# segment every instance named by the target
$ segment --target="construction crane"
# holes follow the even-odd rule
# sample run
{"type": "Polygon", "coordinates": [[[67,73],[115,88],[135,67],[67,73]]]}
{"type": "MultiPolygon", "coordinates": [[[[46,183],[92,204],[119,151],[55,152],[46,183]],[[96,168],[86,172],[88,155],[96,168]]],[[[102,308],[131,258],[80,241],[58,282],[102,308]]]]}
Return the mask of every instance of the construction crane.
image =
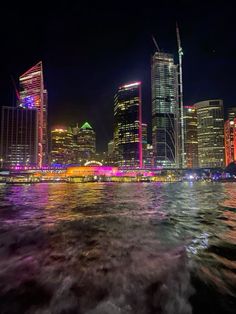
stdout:
{"type": "Polygon", "coordinates": [[[179,65],[179,71],[178,84],[179,100],[180,120],[180,152],[181,158],[180,167],[183,168],[184,168],[185,164],[184,139],[184,123],[183,100],[183,86],[182,67],[182,62],[183,50],[181,44],[180,36],[179,31],[178,25],[176,22],[176,27],[177,43],[178,47],[179,65]]]}
{"type": "Polygon", "coordinates": [[[159,53],[160,51],[160,49],[154,36],[152,34],[152,39],[156,48],[159,53]]]}
{"type": "Polygon", "coordinates": [[[11,74],[11,78],[12,82],[15,92],[18,102],[20,99],[20,94],[16,86],[15,80],[14,79],[12,75],[11,74]]]}

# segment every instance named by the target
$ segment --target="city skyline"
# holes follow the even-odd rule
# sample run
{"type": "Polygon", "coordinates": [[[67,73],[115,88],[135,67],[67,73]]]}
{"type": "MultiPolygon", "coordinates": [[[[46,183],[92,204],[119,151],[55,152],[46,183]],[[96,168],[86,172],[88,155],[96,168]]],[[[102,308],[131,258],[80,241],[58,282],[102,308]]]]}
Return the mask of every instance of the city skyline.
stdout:
{"type": "MultiPolygon", "coordinates": [[[[130,15],[133,6],[129,5],[115,9],[110,7],[93,7],[90,11],[86,5],[79,7],[75,5],[70,8],[66,5],[59,4],[54,11],[49,4],[48,8],[48,15],[41,12],[28,14],[23,24],[33,21],[35,16],[44,17],[44,25],[41,27],[33,22],[27,32],[32,37],[30,44],[17,38],[19,18],[12,19],[10,11],[6,11],[6,18],[12,22],[8,29],[4,29],[2,58],[1,84],[1,105],[10,106],[13,102],[13,88],[11,80],[12,75],[15,80],[28,68],[42,59],[44,65],[45,85],[49,92],[49,126],[74,123],[88,120],[93,124],[95,130],[99,129],[98,142],[99,151],[105,150],[106,144],[110,139],[112,134],[112,122],[113,96],[118,86],[130,81],[143,81],[143,121],[149,124],[151,114],[150,65],[150,59],[155,50],[151,37],[154,34],[161,49],[166,52],[173,53],[177,62],[177,47],[175,29],[176,20],[178,20],[184,53],[183,63],[184,87],[184,104],[189,105],[205,99],[222,98],[226,107],[234,107],[233,82],[233,75],[236,65],[233,58],[236,48],[229,35],[232,24],[230,5],[222,9],[215,3],[214,12],[208,19],[207,14],[212,8],[210,4],[201,5],[191,7],[184,1],[178,4],[173,3],[151,5],[143,10],[137,8],[136,14],[130,15]],[[154,14],[153,9],[159,5],[158,13],[154,14]],[[12,53],[17,45],[19,54],[12,53]],[[117,22],[121,17],[122,23],[121,28],[117,22]],[[67,37],[63,46],[59,43],[67,37]],[[67,23],[71,13],[73,18],[67,23]],[[224,24],[224,33],[220,28],[224,24]],[[81,12],[87,17],[86,22],[81,12]],[[62,19],[55,19],[57,14],[62,19]],[[9,39],[15,34],[14,40],[9,39]],[[98,15],[94,14],[97,8],[98,15]]],[[[21,18],[26,17],[25,5],[20,5],[19,10],[21,18]]],[[[150,142],[151,131],[149,125],[148,136],[150,142]]]]}
{"type": "MultiPolygon", "coordinates": [[[[114,97],[114,156],[99,156],[96,146],[96,133],[87,121],[79,130],[78,125],[74,128],[69,130],[57,129],[51,131],[51,155],[48,157],[48,116],[47,91],[44,86],[43,80],[43,65],[41,60],[19,77],[19,90],[15,87],[17,99],[14,107],[6,107],[2,107],[1,134],[1,163],[10,167],[31,165],[35,164],[35,153],[37,157],[37,165],[38,169],[51,164],[77,164],[81,165],[90,161],[96,156],[99,161],[125,168],[142,169],[144,164],[148,166],[149,160],[143,160],[143,144],[145,144],[145,157],[151,156],[146,149],[148,144],[147,137],[147,125],[142,120],[142,82],[129,82],[119,88],[114,97]],[[34,123],[30,115],[31,109],[37,109],[37,118],[34,123]],[[32,121],[30,128],[26,121],[32,121]],[[35,136],[31,135],[34,128],[35,136]],[[22,112],[16,111],[19,107],[22,112]],[[8,114],[3,114],[5,109],[8,114]],[[144,130],[145,136],[141,135],[144,130]]],[[[153,55],[151,70],[152,108],[152,158],[151,165],[165,169],[176,168],[185,168],[185,158],[191,164],[194,141],[197,142],[198,160],[197,164],[201,168],[208,167],[212,168],[223,167],[227,159],[229,143],[229,132],[224,133],[224,108],[222,99],[205,100],[194,104],[196,111],[196,122],[192,123],[183,111],[183,138],[187,135],[186,141],[183,142],[183,164],[179,163],[180,157],[180,152],[178,144],[180,135],[181,110],[190,106],[181,107],[180,95],[178,87],[182,88],[180,76],[181,70],[180,64],[174,64],[174,59],[172,54],[161,52],[154,39],[158,51],[153,55]],[[195,131],[196,139],[189,132],[195,131]]],[[[233,139],[235,133],[230,132],[233,139]]]]}

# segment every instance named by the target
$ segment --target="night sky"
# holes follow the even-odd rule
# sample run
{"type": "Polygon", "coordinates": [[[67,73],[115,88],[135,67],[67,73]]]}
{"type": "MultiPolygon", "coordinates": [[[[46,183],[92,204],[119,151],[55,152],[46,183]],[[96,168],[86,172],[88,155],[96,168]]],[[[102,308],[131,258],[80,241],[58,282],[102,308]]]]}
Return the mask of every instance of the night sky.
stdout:
{"type": "Polygon", "coordinates": [[[143,81],[143,120],[150,125],[151,111],[150,61],[155,49],[150,35],[155,36],[162,51],[174,53],[177,62],[177,54],[175,24],[178,20],[184,54],[183,67],[185,105],[211,98],[223,98],[226,107],[236,106],[236,19],[233,1],[218,2],[214,1],[179,1],[157,0],[153,2],[143,1],[143,6],[137,2],[110,1],[109,5],[101,2],[81,1],[66,1],[30,2],[18,1],[17,5],[9,1],[1,8],[0,27],[1,39],[0,58],[0,105],[14,105],[15,99],[11,75],[18,83],[18,76],[39,61],[43,60],[45,84],[49,95],[49,126],[64,126],[89,121],[97,133],[97,147],[99,151],[106,149],[113,132],[113,99],[118,86],[128,82],[138,80],[143,81]]]}

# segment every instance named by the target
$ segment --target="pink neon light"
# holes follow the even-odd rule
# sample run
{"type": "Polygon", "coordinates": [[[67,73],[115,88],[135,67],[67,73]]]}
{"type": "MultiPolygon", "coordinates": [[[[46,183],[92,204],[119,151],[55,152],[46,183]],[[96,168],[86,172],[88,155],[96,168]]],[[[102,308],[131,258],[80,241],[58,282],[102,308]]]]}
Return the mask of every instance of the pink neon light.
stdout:
{"type": "MultiPolygon", "coordinates": [[[[234,127],[233,132],[233,142],[234,148],[233,151],[234,149],[233,157],[233,161],[236,161],[236,128],[234,127]]],[[[234,125],[235,127],[236,123],[236,118],[234,118],[234,125]]]]}
{"type": "Polygon", "coordinates": [[[139,167],[142,168],[143,166],[143,158],[142,141],[143,141],[142,136],[142,98],[141,87],[141,83],[139,83],[139,103],[140,101],[139,106],[139,167]]]}
{"type": "Polygon", "coordinates": [[[28,74],[30,74],[30,73],[35,71],[35,67],[39,66],[40,68],[42,65],[42,61],[40,61],[34,66],[33,66],[25,72],[20,76],[20,79],[23,79],[24,76],[28,74]]]}
{"type": "MultiPolygon", "coordinates": [[[[97,175],[111,177],[136,177],[140,175],[143,176],[147,177],[154,176],[155,174],[154,169],[149,170],[141,169],[134,170],[134,169],[127,170],[123,170],[116,167],[108,166],[77,166],[73,167],[73,166],[67,168],[66,172],[68,176],[82,176],[90,174],[91,175],[97,175]]],[[[156,169],[155,170],[159,170],[161,169],[156,169]]]]}

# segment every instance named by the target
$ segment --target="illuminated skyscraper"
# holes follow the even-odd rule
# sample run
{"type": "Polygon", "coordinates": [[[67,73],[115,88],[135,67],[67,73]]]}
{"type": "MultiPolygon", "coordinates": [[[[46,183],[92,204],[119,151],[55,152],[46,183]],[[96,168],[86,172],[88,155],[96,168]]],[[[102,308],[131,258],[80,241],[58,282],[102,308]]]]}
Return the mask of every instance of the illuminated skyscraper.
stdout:
{"type": "Polygon", "coordinates": [[[36,167],[37,165],[38,140],[37,127],[37,110],[34,108],[28,108],[6,107],[2,107],[1,139],[0,156],[2,163],[5,167],[18,166],[29,166],[36,167]]]}
{"type": "Polygon", "coordinates": [[[152,90],[152,140],[155,162],[155,166],[161,166],[165,168],[171,168],[176,167],[178,158],[177,153],[177,125],[178,103],[178,82],[177,67],[174,63],[174,59],[172,54],[160,52],[156,52],[152,58],[151,76],[152,90]]]}
{"type": "Polygon", "coordinates": [[[141,94],[141,82],[136,82],[134,83],[128,84],[120,87],[115,97],[114,116],[114,147],[118,166],[126,168],[142,168],[143,164],[142,149],[142,117],[141,94]]]}
{"type": "Polygon", "coordinates": [[[73,159],[73,151],[72,147],[73,143],[73,134],[71,129],[69,128],[56,128],[51,130],[51,154],[50,152],[51,158],[51,164],[68,164],[72,163],[73,159]]]}
{"type": "Polygon", "coordinates": [[[78,122],[75,127],[74,125],[72,128],[73,138],[73,163],[78,164],[82,164],[80,163],[79,152],[79,148],[77,140],[78,134],[78,133],[80,129],[78,125],[78,122]]]}
{"type": "Polygon", "coordinates": [[[225,122],[224,126],[225,146],[225,161],[227,167],[231,162],[235,162],[236,160],[236,108],[230,108],[228,111],[228,116],[226,121],[225,122]]]}
{"type": "Polygon", "coordinates": [[[88,122],[85,122],[82,126],[77,133],[77,139],[76,139],[78,146],[78,156],[79,160],[83,163],[87,161],[89,161],[95,157],[96,149],[96,136],[94,131],[91,126],[88,122]]]}
{"type": "Polygon", "coordinates": [[[142,123],[142,152],[143,164],[144,169],[146,164],[147,150],[147,125],[146,123],[142,123]]]}
{"type": "Polygon", "coordinates": [[[38,152],[37,163],[39,167],[46,163],[47,163],[48,153],[48,140],[47,117],[47,92],[44,88],[42,62],[38,62],[37,64],[28,70],[23,74],[19,77],[20,89],[20,95],[19,106],[25,108],[36,108],[38,112],[38,152]]]}
{"type": "Polygon", "coordinates": [[[197,129],[197,114],[196,109],[192,106],[184,106],[184,128],[185,134],[184,138],[185,140],[184,144],[185,148],[184,150],[185,152],[185,167],[188,168],[197,168],[198,166],[198,150],[197,129]]]}
{"type": "Polygon", "coordinates": [[[224,126],[223,101],[219,99],[209,100],[196,103],[194,106],[197,112],[197,119],[198,153],[198,160],[200,168],[215,168],[224,166],[224,126]]]}

